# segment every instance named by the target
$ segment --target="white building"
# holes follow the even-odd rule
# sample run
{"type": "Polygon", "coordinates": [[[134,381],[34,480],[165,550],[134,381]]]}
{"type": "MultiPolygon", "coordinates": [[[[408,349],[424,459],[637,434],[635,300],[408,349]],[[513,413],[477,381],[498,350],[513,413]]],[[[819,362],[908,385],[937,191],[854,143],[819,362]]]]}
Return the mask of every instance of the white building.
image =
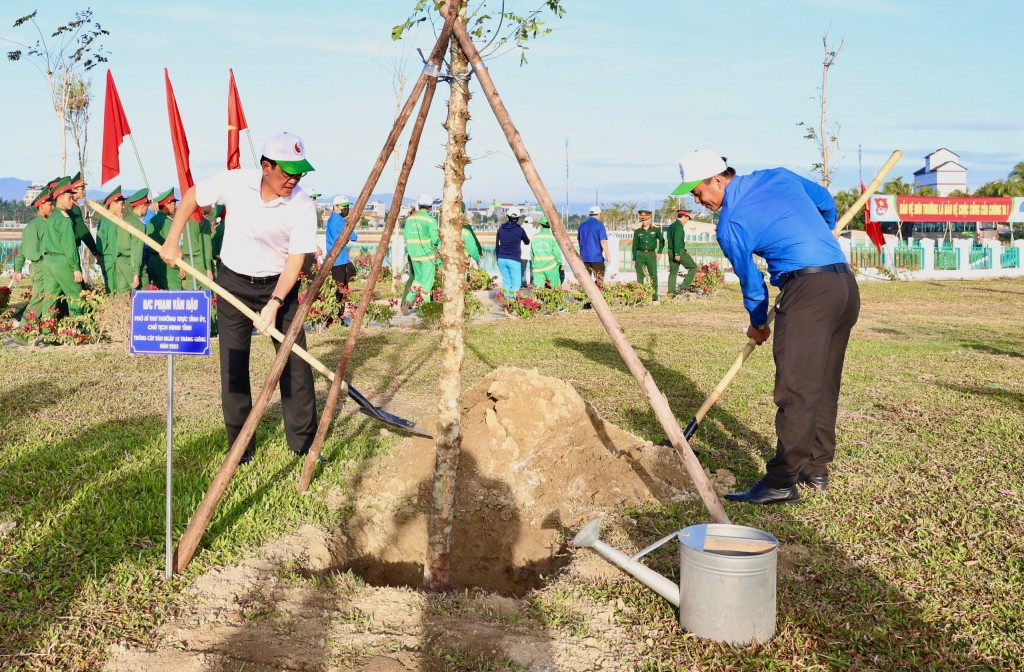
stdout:
{"type": "Polygon", "coordinates": [[[916,192],[922,187],[930,186],[934,188],[939,196],[947,196],[954,191],[958,190],[967,193],[967,168],[959,163],[959,155],[945,148],[940,148],[925,157],[925,166],[914,173],[914,187],[916,192]]]}
{"type": "Polygon", "coordinates": [[[22,200],[25,205],[31,206],[32,202],[36,199],[46,186],[45,183],[39,182],[34,182],[26,189],[26,193],[22,200]]]}

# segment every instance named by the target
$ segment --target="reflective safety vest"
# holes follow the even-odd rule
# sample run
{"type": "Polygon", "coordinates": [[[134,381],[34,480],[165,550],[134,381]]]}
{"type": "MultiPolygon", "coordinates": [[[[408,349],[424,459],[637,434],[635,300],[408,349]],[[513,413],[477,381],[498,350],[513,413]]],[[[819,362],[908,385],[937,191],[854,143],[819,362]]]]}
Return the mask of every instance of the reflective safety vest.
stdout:
{"type": "Polygon", "coordinates": [[[531,241],[532,265],[534,271],[541,272],[547,271],[555,268],[562,263],[563,259],[559,246],[550,229],[545,227],[538,232],[531,241]]]}
{"type": "Polygon", "coordinates": [[[419,211],[407,217],[403,229],[403,237],[405,242],[407,253],[413,262],[420,262],[429,261],[435,258],[435,247],[440,245],[438,230],[438,225],[435,219],[425,211],[419,211]]]}

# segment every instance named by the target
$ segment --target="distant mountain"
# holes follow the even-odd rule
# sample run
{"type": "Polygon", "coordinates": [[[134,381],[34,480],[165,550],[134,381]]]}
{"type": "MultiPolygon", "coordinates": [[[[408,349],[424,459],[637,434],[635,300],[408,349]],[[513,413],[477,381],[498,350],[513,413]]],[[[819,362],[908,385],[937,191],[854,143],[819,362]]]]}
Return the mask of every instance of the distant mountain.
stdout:
{"type": "Polygon", "coordinates": [[[19,201],[24,197],[26,189],[30,186],[32,182],[28,180],[23,180],[11,177],[0,178],[0,198],[7,200],[15,200],[19,201]]]}
{"type": "MultiPolygon", "coordinates": [[[[33,181],[10,177],[0,178],[0,199],[21,201],[25,195],[26,189],[32,185],[33,181]]],[[[98,199],[105,195],[106,192],[87,189],[86,194],[87,199],[98,199]]]]}

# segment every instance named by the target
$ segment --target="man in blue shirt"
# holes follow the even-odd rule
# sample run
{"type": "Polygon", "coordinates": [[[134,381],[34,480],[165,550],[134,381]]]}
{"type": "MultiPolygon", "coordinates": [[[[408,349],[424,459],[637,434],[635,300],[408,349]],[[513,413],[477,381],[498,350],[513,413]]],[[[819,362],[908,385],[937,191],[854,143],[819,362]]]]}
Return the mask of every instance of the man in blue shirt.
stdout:
{"type": "Polygon", "coordinates": [[[578,241],[580,249],[580,254],[585,266],[593,275],[599,285],[603,283],[608,255],[607,233],[601,218],[602,211],[600,207],[595,205],[589,209],[589,218],[582,222],[578,230],[578,241]]]}
{"type": "Polygon", "coordinates": [[[729,500],[761,504],[798,502],[798,483],[823,491],[828,488],[828,466],[835,456],[835,427],[845,350],[860,309],[859,289],[833,233],[836,221],[836,203],[825,188],[780,167],[739,176],[716,151],[698,150],[679,161],[682,182],[673,195],[691,193],[698,203],[721,214],[715,234],[739,279],[750,320],[747,335],[759,345],[771,336],[768,318],[768,294],[763,275],[751,257],[754,253],[766,260],[771,284],[781,288],[775,302],[776,328],[773,350],[776,367],[774,398],[776,406],[776,456],[767,462],[767,475],[745,492],[725,495],[729,500]]]}
{"type": "MultiPolygon", "coordinates": [[[[348,292],[349,283],[357,276],[357,270],[349,258],[349,251],[347,243],[341,250],[331,270],[332,276],[336,284],[339,309],[339,315],[344,316],[344,307],[348,292]]],[[[350,203],[346,196],[338,195],[333,199],[332,212],[328,219],[326,226],[326,245],[328,252],[333,249],[335,243],[341,235],[346,225],[346,218],[349,213],[350,203]]],[[[348,242],[355,242],[359,238],[353,229],[348,242]]]]}

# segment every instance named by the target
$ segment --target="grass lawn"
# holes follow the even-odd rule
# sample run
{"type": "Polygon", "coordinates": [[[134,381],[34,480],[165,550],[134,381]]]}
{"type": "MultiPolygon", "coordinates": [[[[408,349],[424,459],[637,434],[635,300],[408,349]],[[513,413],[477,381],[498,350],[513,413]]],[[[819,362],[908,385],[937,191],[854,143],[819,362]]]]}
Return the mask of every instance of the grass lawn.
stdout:
{"type": "MultiPolygon", "coordinates": [[[[839,449],[830,492],[782,509],[725,504],[733,522],[769,530],[789,549],[787,571],[779,573],[778,637],[768,645],[736,650],[695,639],[679,631],[671,605],[627,577],[611,581],[570,580],[567,591],[623,606],[616,615],[644,650],[637,669],[1023,669],[1024,647],[1024,333],[1020,327],[1024,280],[862,284],[863,308],[847,357],[839,421],[839,449]]],[[[346,406],[324,449],[335,465],[316,476],[309,497],[294,494],[301,464],[287,452],[276,401],[257,434],[259,460],[236,475],[185,575],[163,581],[166,359],[128,355],[123,347],[0,348],[0,669],[79,670],[99,668],[108,644],[119,640],[145,642],[151,629],[171,616],[184,587],[198,574],[251,553],[254,548],[306,522],[330,529],[342,523],[326,501],[365,460],[397,440],[346,406]]],[[[467,332],[466,387],[499,365],[516,365],[567,380],[610,421],[657,442],[664,434],[594,314],[480,323],[467,332]]],[[[620,311],[619,318],[631,341],[684,425],[744,345],[746,320],[736,286],[705,300],[620,311]]],[[[220,415],[217,356],[175,359],[175,536],[181,535],[227,449],[220,415]]],[[[706,468],[732,470],[743,488],[758,477],[774,448],[771,356],[765,348],[755,353],[693,438],[706,468]]],[[[349,377],[361,391],[393,411],[420,419],[431,412],[439,366],[435,331],[375,329],[362,340],[349,377]]],[[[679,527],[710,520],[698,502],[623,512],[637,524],[613,531],[639,548],[679,527]]],[[[333,368],[344,342],[344,333],[335,328],[309,337],[311,352],[333,368]]],[[[656,552],[646,561],[665,575],[678,576],[675,549],[656,552]]],[[[273,355],[270,346],[260,347],[253,387],[258,390],[273,355]]],[[[586,630],[586,616],[550,619],[547,627],[586,630]]],[[[559,612],[547,594],[537,598],[539,613],[559,612]]],[[[328,384],[321,378],[318,397],[323,401],[328,384]]]]}

